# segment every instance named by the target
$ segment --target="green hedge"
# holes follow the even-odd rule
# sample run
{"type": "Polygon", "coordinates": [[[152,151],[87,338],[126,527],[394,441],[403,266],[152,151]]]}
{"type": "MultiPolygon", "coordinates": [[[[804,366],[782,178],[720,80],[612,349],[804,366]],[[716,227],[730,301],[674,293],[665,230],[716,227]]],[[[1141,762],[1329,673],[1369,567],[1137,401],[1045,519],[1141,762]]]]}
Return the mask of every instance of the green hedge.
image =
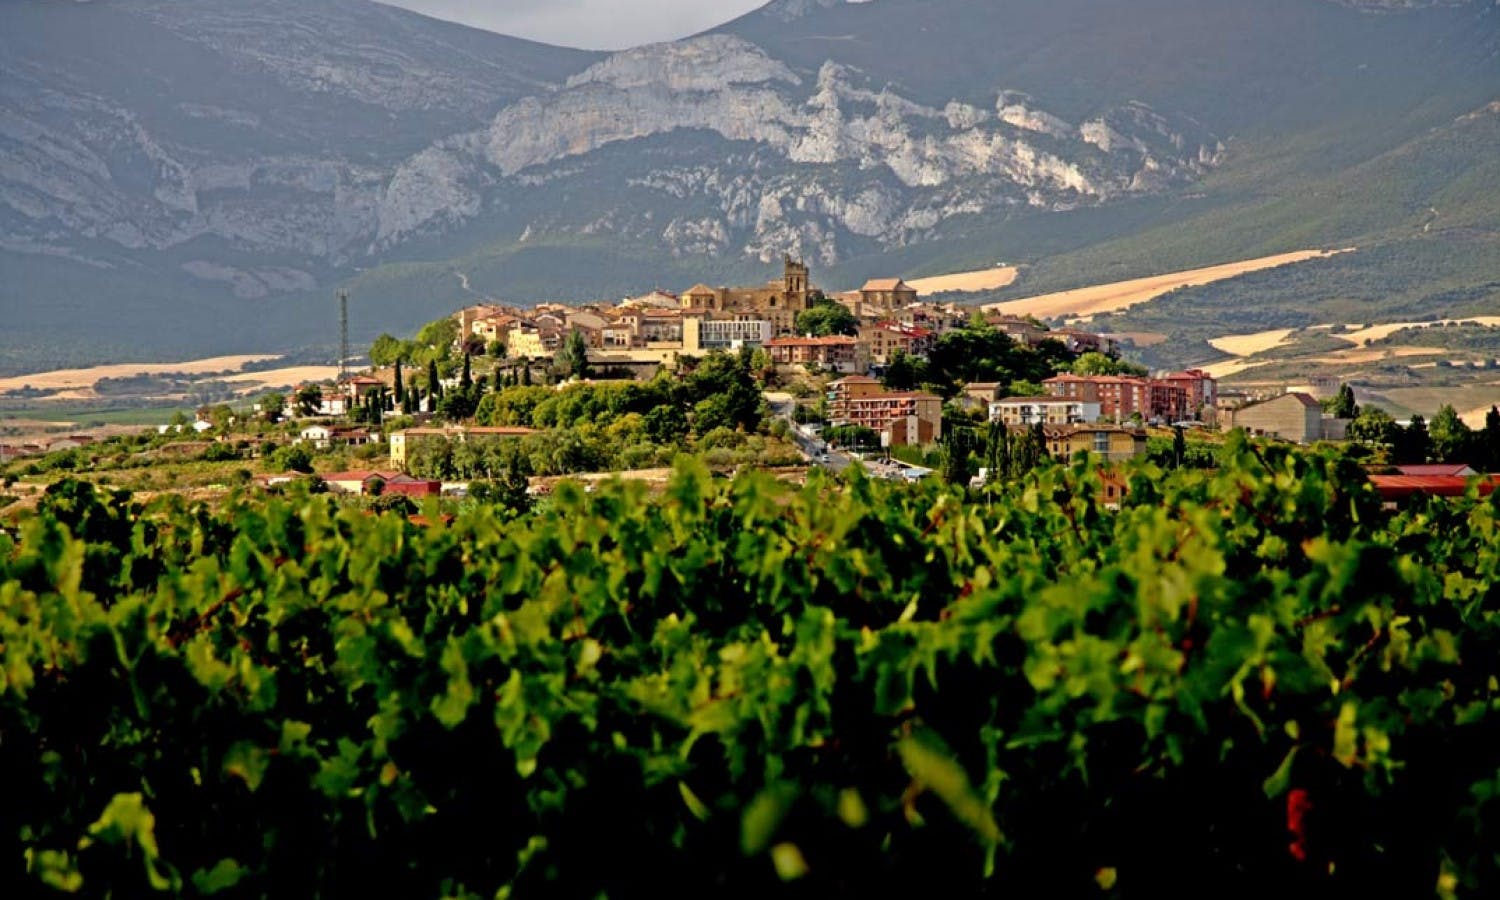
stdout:
{"type": "Polygon", "coordinates": [[[750,473],[727,483],[690,464],[659,498],[632,484],[557,491],[544,511],[516,520],[482,506],[429,526],[338,508],[325,497],[243,498],[223,508],[149,507],[65,482],[0,547],[0,895],[38,896],[45,885],[99,897],[150,893],[346,897],[745,895],[1263,896],[1267,890],[1402,897],[1494,895],[1497,876],[1500,692],[1496,677],[1500,502],[1470,498],[1387,514],[1351,463],[1232,442],[1217,473],[1137,469],[1123,510],[1108,512],[1088,466],[1055,467],[992,496],[970,499],[931,482],[910,486],[821,477],[798,489],[750,473]]]}

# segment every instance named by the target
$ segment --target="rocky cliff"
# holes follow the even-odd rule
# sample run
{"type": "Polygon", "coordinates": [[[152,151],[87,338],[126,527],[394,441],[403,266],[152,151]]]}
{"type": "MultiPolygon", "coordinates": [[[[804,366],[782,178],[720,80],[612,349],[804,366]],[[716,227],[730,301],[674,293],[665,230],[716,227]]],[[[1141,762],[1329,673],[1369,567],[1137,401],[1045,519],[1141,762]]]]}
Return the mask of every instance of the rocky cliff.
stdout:
{"type": "Polygon", "coordinates": [[[919,264],[983,229],[1034,221],[1007,234],[1056,234],[1042,216],[1066,212],[1085,225],[1148,201],[1193,196],[1208,174],[1235,162],[1235,146],[1266,147],[1306,129],[1319,136],[1272,165],[1342,166],[1406,138],[1369,137],[1375,124],[1413,131],[1449,106],[1468,109],[1495,60],[1493,3],[1365,16],[1388,1],[1269,0],[1251,10],[1238,0],[1142,0],[1128,5],[1079,0],[873,0],[780,0],[711,34],[606,56],[552,48],[454,26],[362,0],[122,0],[87,4],[20,0],[0,6],[0,287],[12,336],[36,324],[63,333],[78,309],[118,315],[144,339],[156,339],[162,318],[204,303],[206,331],[232,320],[298,322],[300,306],[364,271],[384,279],[384,307],[417,318],[453,302],[452,289],[516,300],[647,288],[673,259],[690,278],[734,277],[789,252],[829,267],[896,251],[919,264]],[[1329,110],[1356,109],[1340,147],[1329,110]]]}

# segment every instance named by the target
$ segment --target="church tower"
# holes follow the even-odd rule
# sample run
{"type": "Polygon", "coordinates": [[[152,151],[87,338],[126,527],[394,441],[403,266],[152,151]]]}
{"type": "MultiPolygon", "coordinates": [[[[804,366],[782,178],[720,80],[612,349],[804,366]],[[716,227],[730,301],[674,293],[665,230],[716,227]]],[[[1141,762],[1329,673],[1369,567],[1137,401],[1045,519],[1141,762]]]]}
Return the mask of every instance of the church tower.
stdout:
{"type": "Polygon", "coordinates": [[[788,254],[784,260],[784,294],[787,310],[800,311],[807,309],[809,271],[808,266],[801,262],[795,262],[788,254]]]}

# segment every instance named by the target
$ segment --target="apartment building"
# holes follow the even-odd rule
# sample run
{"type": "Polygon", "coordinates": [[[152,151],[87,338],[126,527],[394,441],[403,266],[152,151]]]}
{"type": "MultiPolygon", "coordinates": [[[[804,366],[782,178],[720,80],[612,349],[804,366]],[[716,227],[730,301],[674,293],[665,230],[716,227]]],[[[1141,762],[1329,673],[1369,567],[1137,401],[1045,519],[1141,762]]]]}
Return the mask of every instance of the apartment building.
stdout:
{"type": "Polygon", "coordinates": [[[1094,424],[1090,425],[1069,425],[1044,427],[1047,449],[1053,457],[1063,460],[1070,459],[1079,452],[1085,452],[1098,457],[1107,462],[1119,462],[1145,455],[1147,447],[1147,436],[1144,430],[1094,424]]]}
{"type": "Polygon", "coordinates": [[[932,443],[940,439],[942,434],[942,399],[935,395],[918,392],[893,392],[885,390],[879,382],[866,376],[854,376],[831,383],[829,397],[829,415],[832,424],[865,427],[882,434],[884,442],[891,446],[932,443]]]}
{"type": "Polygon", "coordinates": [[[1045,381],[1044,386],[1051,396],[1099,403],[1101,417],[1121,423],[1137,415],[1143,420],[1177,421],[1188,417],[1188,391],[1183,385],[1173,382],[1129,376],[1093,376],[1059,375],[1045,381]]]}
{"type": "Polygon", "coordinates": [[[859,342],[853,337],[836,335],[824,337],[781,337],[770,340],[765,345],[775,363],[780,365],[801,364],[814,364],[837,371],[851,372],[859,368],[859,342]]]}
{"type": "Polygon", "coordinates": [[[1008,397],[988,404],[990,421],[1000,421],[1008,427],[1030,426],[1035,424],[1052,425],[1067,425],[1096,423],[1101,416],[1101,404],[1097,401],[1048,396],[1044,397],[1008,397]]]}

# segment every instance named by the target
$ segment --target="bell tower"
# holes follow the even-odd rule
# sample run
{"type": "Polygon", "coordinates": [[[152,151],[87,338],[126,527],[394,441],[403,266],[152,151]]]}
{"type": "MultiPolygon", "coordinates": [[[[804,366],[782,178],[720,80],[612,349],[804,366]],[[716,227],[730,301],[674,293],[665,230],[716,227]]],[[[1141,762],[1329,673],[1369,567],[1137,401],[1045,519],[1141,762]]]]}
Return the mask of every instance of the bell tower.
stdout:
{"type": "Polygon", "coordinates": [[[799,261],[794,261],[789,254],[784,257],[784,293],[787,309],[798,311],[806,309],[807,305],[809,270],[805,264],[799,261]]]}

